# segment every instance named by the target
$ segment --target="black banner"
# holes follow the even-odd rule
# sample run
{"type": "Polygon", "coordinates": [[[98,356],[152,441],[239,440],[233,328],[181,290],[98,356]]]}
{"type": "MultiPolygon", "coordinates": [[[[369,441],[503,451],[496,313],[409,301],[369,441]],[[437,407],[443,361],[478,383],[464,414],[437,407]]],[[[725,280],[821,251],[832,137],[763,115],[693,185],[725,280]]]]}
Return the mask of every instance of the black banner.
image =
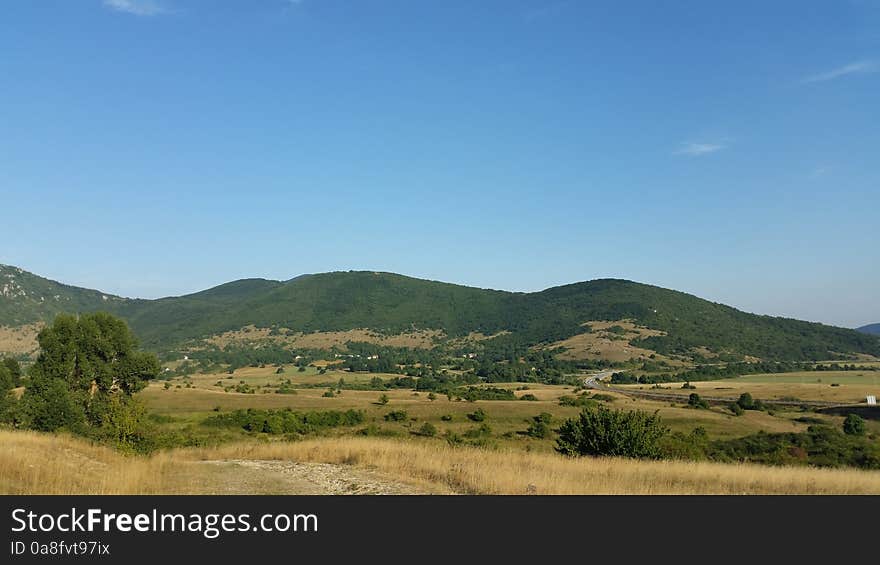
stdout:
{"type": "Polygon", "coordinates": [[[393,563],[445,559],[452,563],[468,563],[483,559],[511,563],[536,562],[567,558],[611,558],[627,562],[648,559],[698,562],[713,554],[743,561],[781,559],[858,556],[871,560],[877,497],[819,497],[589,496],[567,497],[523,496],[361,496],[0,496],[3,530],[0,563],[56,562],[151,563],[177,563],[197,556],[200,563],[288,563],[313,559],[336,563],[344,558],[393,563]]]}

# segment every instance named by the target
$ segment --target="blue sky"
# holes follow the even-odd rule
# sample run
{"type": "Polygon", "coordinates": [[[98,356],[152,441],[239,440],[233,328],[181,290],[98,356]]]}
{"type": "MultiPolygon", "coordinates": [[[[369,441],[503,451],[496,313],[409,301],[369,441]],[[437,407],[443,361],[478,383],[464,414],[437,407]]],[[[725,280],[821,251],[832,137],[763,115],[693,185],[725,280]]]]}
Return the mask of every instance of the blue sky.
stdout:
{"type": "Polygon", "coordinates": [[[0,196],[2,207],[0,260],[57,280],[129,296],[154,297],[191,292],[244,276],[286,279],[302,273],[355,269],[383,270],[483,287],[525,291],[600,277],[620,277],[682,290],[747,310],[851,326],[880,321],[878,209],[880,196],[880,3],[869,1],[599,2],[516,0],[7,0],[0,16],[0,196]]]}

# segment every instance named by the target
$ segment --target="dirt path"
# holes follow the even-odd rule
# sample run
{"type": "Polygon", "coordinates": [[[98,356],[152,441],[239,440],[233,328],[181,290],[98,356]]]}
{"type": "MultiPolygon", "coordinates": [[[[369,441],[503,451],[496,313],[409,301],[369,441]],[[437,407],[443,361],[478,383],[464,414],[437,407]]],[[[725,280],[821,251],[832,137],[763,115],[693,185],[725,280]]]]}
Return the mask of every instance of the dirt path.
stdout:
{"type": "Polygon", "coordinates": [[[201,462],[207,472],[202,485],[206,494],[294,494],[311,495],[315,494],[350,495],[425,494],[415,487],[389,479],[376,472],[344,465],[270,460],[221,460],[201,462]]]}

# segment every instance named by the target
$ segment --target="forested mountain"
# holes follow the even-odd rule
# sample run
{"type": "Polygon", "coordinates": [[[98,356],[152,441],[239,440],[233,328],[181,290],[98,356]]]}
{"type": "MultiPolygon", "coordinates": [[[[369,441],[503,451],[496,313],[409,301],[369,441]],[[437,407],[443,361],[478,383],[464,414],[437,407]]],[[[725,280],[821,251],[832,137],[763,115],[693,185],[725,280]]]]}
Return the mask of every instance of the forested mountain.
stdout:
{"type": "Polygon", "coordinates": [[[875,335],[880,335],[880,323],[874,323],[876,324],[871,324],[858,328],[857,327],[857,331],[864,333],[875,335]]]}
{"type": "Polygon", "coordinates": [[[13,267],[0,267],[0,325],[15,326],[36,321],[47,321],[60,312],[108,311],[125,318],[146,347],[161,350],[248,326],[278,328],[304,333],[369,329],[386,335],[424,329],[441,330],[447,340],[479,332],[488,336],[504,332],[504,339],[527,345],[549,344],[590,330],[582,324],[598,320],[628,320],[666,335],[651,335],[632,344],[661,353],[686,355],[698,348],[724,354],[778,360],[829,359],[840,355],[865,354],[880,356],[880,338],[853,330],[789,319],[751,314],[680,292],[624,280],[602,279],[557,287],[534,293],[518,293],[474,288],[386,273],[355,271],[300,276],[285,282],[259,279],[240,280],[190,295],[153,300],[127,299],[53,282],[13,267]]]}

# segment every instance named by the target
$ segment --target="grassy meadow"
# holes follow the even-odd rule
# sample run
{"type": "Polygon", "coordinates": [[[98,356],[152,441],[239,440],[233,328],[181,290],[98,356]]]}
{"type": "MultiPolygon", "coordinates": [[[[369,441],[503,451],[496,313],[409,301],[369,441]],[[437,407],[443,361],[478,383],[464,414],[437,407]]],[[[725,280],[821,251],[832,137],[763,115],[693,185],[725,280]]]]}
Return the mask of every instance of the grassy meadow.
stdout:
{"type": "MultiPolygon", "coordinates": [[[[825,469],[672,461],[639,461],[611,458],[569,458],[543,453],[444,446],[417,439],[399,440],[383,438],[329,438],[290,442],[242,442],[210,448],[177,449],[143,457],[126,457],[113,450],[71,436],[0,430],[0,492],[7,494],[139,494],[184,493],[270,494],[287,492],[290,483],[272,473],[250,473],[241,465],[217,465],[218,460],[259,462],[288,461],[303,465],[329,464],[352,469],[356,481],[376,480],[406,488],[404,492],[441,494],[880,494],[880,473],[849,469],[825,469]]],[[[306,467],[311,472],[319,472],[326,467],[306,467]]]]}
{"type": "MultiPolygon", "coordinates": [[[[413,437],[424,423],[431,423],[438,431],[433,441],[440,445],[444,433],[473,434],[484,424],[492,430],[482,443],[495,447],[543,452],[553,452],[553,437],[541,439],[527,436],[525,432],[531,419],[541,413],[551,413],[554,426],[579,414],[580,407],[560,405],[560,398],[581,393],[572,386],[516,383],[492,383],[494,387],[511,389],[517,397],[532,395],[538,400],[451,400],[444,394],[436,393],[431,401],[427,392],[415,392],[409,389],[373,390],[349,390],[345,386],[364,386],[373,378],[391,379],[398,375],[356,374],[330,370],[321,375],[313,366],[301,373],[294,367],[286,367],[284,373],[276,375],[274,367],[243,368],[231,375],[224,373],[197,375],[172,379],[166,389],[164,382],[154,382],[138,395],[144,401],[151,412],[160,416],[166,426],[196,426],[210,416],[241,409],[291,409],[299,411],[360,410],[365,412],[365,425],[372,426],[374,434],[401,437],[413,437]],[[243,383],[254,389],[254,393],[223,392],[225,387],[243,383]],[[390,411],[406,411],[407,419],[388,423],[384,418],[390,411]],[[293,383],[295,394],[279,394],[275,392],[280,384],[288,379],[293,383]],[[341,393],[328,398],[324,395],[331,386],[335,388],[341,378],[346,382],[341,393]],[[485,420],[478,423],[467,417],[479,409],[486,414],[485,420]],[[380,405],[378,401],[382,394],[388,396],[388,404],[380,405]]],[[[722,406],[699,411],[685,406],[688,390],[683,390],[682,404],[635,398],[615,393],[603,394],[603,403],[611,408],[657,412],[672,431],[688,433],[698,426],[704,428],[711,437],[723,439],[739,437],[760,432],[797,432],[806,430],[810,423],[797,421],[800,411],[777,411],[773,415],[759,411],[749,411],[738,417],[722,406]]],[[[697,391],[707,395],[717,386],[726,388],[721,393],[737,394],[748,389],[757,397],[762,397],[757,385],[729,387],[726,380],[700,383],[697,391]]],[[[816,414],[812,417],[838,427],[843,418],[816,414]]],[[[356,430],[341,428],[327,431],[327,435],[350,435],[356,430]]]]}
{"type": "MultiPolygon", "coordinates": [[[[550,413],[553,429],[582,410],[559,400],[585,393],[612,409],[655,411],[671,431],[687,434],[700,427],[711,439],[728,440],[761,433],[806,432],[810,426],[821,422],[839,429],[845,418],[795,409],[749,410],[738,416],[722,405],[699,410],[687,406],[687,395],[693,392],[707,396],[735,396],[748,391],[756,398],[828,399],[857,402],[873,388],[875,371],[832,371],[761,375],[693,383],[696,389],[682,389],[676,382],[662,387],[681,396],[681,402],[655,401],[567,385],[496,383],[487,386],[510,389],[519,400],[465,400],[408,389],[372,390],[373,379],[391,380],[400,375],[344,372],[325,365],[300,370],[291,364],[279,372],[275,366],[247,367],[228,373],[197,374],[154,381],[138,394],[156,427],[193,440],[192,447],[165,448],[148,455],[127,455],[79,437],[0,429],[0,493],[146,493],[277,493],[592,494],[880,494],[880,471],[676,460],[648,461],[614,458],[567,458],[554,451],[555,434],[535,438],[526,432],[535,415],[550,413]],[[246,409],[291,409],[298,412],[363,411],[361,424],[326,428],[305,436],[273,435],[205,424],[209,419],[246,409]],[[407,417],[388,421],[386,414],[404,410],[407,417]],[[431,435],[421,433],[427,423],[436,430],[431,435]],[[485,415],[481,421],[470,417],[479,410],[485,415]],[[465,441],[449,441],[450,435],[465,441]]],[[[880,421],[866,421],[868,434],[880,435],[880,421]]],[[[648,390],[649,385],[627,385],[648,390]]]]}
{"type": "MultiPolygon", "coordinates": [[[[680,394],[685,398],[692,392],[707,396],[726,397],[735,397],[744,392],[748,392],[757,398],[786,400],[790,399],[838,402],[845,404],[865,403],[867,394],[880,397],[880,371],[857,371],[815,371],[748,375],[720,380],[692,382],[695,390],[681,389],[682,383],[665,383],[661,385],[665,393],[680,394]]],[[[623,388],[629,388],[649,390],[652,385],[617,385],[623,388]]]]}

